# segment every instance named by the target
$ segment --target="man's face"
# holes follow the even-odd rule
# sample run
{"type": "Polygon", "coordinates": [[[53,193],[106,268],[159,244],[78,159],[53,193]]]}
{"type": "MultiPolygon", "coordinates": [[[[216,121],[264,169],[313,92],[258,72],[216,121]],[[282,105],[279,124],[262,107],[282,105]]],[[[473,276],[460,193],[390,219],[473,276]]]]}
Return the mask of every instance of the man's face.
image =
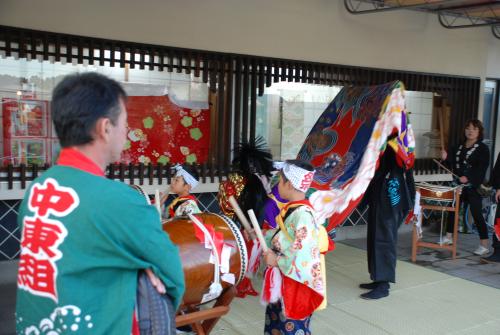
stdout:
{"type": "Polygon", "coordinates": [[[111,124],[110,131],[110,156],[111,162],[115,162],[119,161],[122,152],[125,146],[126,141],[127,137],[127,112],[124,103],[122,99],[120,99],[120,113],[115,125],[111,124]]]}

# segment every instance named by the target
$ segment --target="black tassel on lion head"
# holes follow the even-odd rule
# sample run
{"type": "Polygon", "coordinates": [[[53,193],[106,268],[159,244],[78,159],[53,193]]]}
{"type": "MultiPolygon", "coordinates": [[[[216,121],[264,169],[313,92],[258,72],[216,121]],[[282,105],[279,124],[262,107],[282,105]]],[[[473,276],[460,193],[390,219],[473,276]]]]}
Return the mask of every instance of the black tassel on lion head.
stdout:
{"type": "Polygon", "coordinates": [[[272,155],[264,139],[260,136],[256,138],[255,143],[240,143],[234,150],[233,169],[244,176],[256,174],[262,175],[268,177],[270,177],[273,170],[273,160],[272,155]]]}
{"type": "Polygon", "coordinates": [[[220,184],[218,197],[221,209],[226,216],[234,217],[234,214],[227,200],[232,195],[235,197],[244,213],[246,214],[247,210],[253,209],[260,224],[262,224],[264,213],[264,203],[267,198],[267,184],[273,170],[273,162],[272,155],[265,141],[262,137],[258,137],[253,143],[242,143],[237,146],[234,151],[233,168],[234,172],[229,175],[227,180],[220,184]]]}

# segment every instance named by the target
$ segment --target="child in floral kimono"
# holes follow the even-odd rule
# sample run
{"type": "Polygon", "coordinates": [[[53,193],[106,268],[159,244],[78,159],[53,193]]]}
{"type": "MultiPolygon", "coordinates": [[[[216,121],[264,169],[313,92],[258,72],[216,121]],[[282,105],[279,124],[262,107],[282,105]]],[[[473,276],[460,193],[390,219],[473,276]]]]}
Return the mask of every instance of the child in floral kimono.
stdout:
{"type": "MultiPolygon", "coordinates": [[[[184,216],[188,214],[196,214],[202,212],[200,211],[196,197],[190,194],[190,193],[198,184],[199,175],[195,169],[187,165],[179,165],[179,164],[174,167],[176,170],[176,174],[170,186],[170,191],[178,196],[166,207],[163,217],[168,218],[173,218],[179,216],[184,216]]],[[[168,193],[163,196],[162,203],[167,199],[168,193]]]]}
{"type": "Polygon", "coordinates": [[[266,233],[266,239],[270,248],[264,255],[265,262],[268,266],[265,276],[262,297],[263,302],[267,303],[264,334],[310,334],[309,324],[312,313],[324,302],[325,294],[325,279],[320,260],[320,247],[321,225],[315,222],[313,208],[305,196],[308,189],[313,179],[314,171],[310,164],[298,160],[291,160],[284,163],[280,172],[280,180],[278,185],[279,195],[288,202],[282,209],[277,219],[277,228],[270,230],[266,233]]]}

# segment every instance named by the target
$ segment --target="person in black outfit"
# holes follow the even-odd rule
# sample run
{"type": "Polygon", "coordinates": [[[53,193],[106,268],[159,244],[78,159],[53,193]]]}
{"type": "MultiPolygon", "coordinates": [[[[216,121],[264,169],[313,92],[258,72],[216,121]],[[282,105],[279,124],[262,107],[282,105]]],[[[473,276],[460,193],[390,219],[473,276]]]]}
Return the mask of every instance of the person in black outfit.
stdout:
{"type": "Polygon", "coordinates": [[[368,268],[372,282],[358,285],[362,288],[371,290],[360,295],[365,299],[379,299],[389,295],[390,282],[395,283],[395,272],[397,257],[396,247],[397,243],[397,232],[399,227],[413,207],[415,194],[415,189],[412,170],[407,170],[398,163],[393,149],[388,146],[379,162],[379,166],[365,194],[365,198],[369,206],[367,233],[367,246],[368,268]]]}
{"type": "MultiPolygon", "coordinates": [[[[480,120],[473,119],[466,122],[464,130],[465,139],[463,143],[454,151],[454,155],[448,155],[443,149],[441,158],[452,170],[459,178],[455,181],[466,186],[462,189],[461,199],[462,205],[469,205],[474,221],[479,233],[480,243],[479,247],[473,253],[481,256],[489,253],[488,244],[488,234],[487,225],[482,213],[482,201],[481,196],[477,190],[484,180],[489,163],[489,149],[483,142],[483,126],[480,120]]],[[[443,240],[443,244],[453,244],[452,238],[454,217],[454,213],[450,212],[448,216],[447,232],[446,236],[443,240]]]]}
{"type": "Polygon", "coordinates": [[[495,198],[497,205],[495,217],[495,221],[494,232],[492,235],[492,241],[493,253],[489,257],[481,258],[481,263],[500,263],[500,243],[499,239],[500,235],[500,182],[500,152],[497,158],[493,171],[491,175],[490,182],[492,186],[496,191],[495,198]]]}

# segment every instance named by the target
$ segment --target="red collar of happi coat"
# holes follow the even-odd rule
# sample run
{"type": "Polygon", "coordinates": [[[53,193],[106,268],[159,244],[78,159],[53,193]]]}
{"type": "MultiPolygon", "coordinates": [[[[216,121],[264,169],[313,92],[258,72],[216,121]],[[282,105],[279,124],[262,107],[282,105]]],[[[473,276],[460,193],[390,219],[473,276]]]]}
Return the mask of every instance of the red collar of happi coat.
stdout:
{"type": "Polygon", "coordinates": [[[58,165],[76,168],[95,175],[104,177],[105,175],[103,170],[93,161],[91,159],[75,148],[71,147],[72,148],[63,148],[60,153],[57,163],[58,165]]]}

